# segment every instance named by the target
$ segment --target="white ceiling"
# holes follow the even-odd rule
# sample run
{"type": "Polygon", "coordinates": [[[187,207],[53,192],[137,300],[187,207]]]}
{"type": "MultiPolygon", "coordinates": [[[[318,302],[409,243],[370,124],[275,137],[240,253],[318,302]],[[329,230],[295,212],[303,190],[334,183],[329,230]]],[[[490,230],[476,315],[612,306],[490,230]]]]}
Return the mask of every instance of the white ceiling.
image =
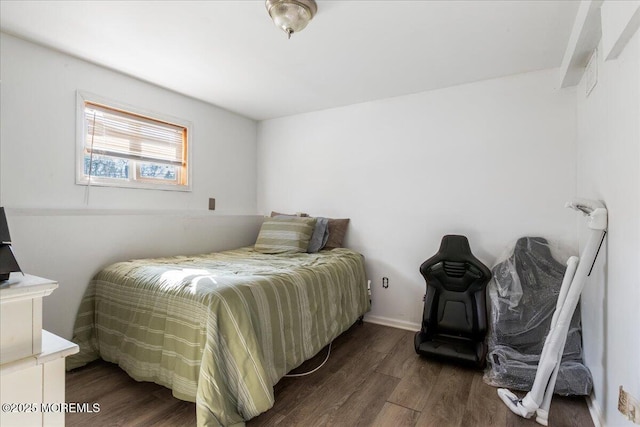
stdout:
{"type": "Polygon", "coordinates": [[[37,42],[258,120],[290,115],[440,88],[518,73],[560,66],[579,2],[566,0],[550,1],[483,1],[366,1],[360,0],[318,1],[318,13],[306,29],[287,40],[286,35],[272,24],[262,0],[226,1],[4,1],[0,2],[0,25],[3,31],[37,42]]]}

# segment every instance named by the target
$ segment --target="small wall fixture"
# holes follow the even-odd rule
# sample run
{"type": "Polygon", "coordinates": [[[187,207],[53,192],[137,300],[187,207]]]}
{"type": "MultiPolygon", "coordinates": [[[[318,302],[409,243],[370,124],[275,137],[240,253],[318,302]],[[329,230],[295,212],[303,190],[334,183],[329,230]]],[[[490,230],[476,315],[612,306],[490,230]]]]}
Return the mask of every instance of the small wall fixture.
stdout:
{"type": "Polygon", "coordinates": [[[287,33],[289,39],[292,33],[300,31],[306,27],[309,21],[313,18],[317,11],[317,6],[315,0],[266,0],[265,4],[268,12],[275,24],[277,26],[287,33]]]}

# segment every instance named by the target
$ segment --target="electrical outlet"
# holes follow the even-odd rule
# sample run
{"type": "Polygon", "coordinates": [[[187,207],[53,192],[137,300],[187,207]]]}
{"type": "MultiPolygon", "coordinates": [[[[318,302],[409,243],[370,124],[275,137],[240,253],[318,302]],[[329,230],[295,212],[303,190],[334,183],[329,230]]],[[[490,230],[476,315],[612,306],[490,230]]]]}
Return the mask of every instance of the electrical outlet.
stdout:
{"type": "Polygon", "coordinates": [[[637,424],[640,424],[640,400],[626,392],[621,385],[619,388],[618,411],[628,418],[627,419],[637,424]]]}

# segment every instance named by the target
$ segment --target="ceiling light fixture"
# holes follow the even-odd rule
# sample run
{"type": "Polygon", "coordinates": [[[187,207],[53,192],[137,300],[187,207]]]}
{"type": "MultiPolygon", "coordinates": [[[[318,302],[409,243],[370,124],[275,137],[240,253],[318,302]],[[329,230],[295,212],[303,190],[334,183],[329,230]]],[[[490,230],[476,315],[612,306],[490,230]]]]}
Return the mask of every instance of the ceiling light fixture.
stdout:
{"type": "Polygon", "coordinates": [[[309,21],[313,18],[317,11],[317,6],[315,0],[266,0],[265,4],[268,12],[275,24],[277,26],[287,33],[289,39],[292,33],[300,31],[306,27],[309,21]]]}

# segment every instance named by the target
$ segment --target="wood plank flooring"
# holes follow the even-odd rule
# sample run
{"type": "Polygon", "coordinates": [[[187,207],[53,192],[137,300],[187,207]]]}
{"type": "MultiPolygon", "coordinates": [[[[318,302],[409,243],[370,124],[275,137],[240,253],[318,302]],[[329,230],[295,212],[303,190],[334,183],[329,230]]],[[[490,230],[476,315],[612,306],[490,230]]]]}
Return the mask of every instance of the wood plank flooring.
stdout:
{"type": "MultiPolygon", "coordinates": [[[[538,426],[535,421],[523,419],[512,414],[499,399],[495,389],[482,381],[482,372],[466,369],[421,358],[413,350],[413,332],[365,323],[354,326],[334,341],[329,359],[325,366],[312,375],[296,378],[283,378],[274,388],[276,401],[273,408],[248,422],[247,427],[272,426],[424,426],[451,427],[484,426],[499,427],[538,426]]],[[[66,374],[67,402],[100,403],[100,413],[66,415],[67,426],[195,426],[195,404],[181,401],[172,397],[170,390],[151,383],[139,383],[129,377],[115,365],[99,361],[66,374]]],[[[553,398],[549,422],[552,427],[588,427],[593,425],[584,398],[553,398]]],[[[297,371],[309,370],[321,363],[327,353],[323,349],[318,355],[301,366],[297,371]]]]}

